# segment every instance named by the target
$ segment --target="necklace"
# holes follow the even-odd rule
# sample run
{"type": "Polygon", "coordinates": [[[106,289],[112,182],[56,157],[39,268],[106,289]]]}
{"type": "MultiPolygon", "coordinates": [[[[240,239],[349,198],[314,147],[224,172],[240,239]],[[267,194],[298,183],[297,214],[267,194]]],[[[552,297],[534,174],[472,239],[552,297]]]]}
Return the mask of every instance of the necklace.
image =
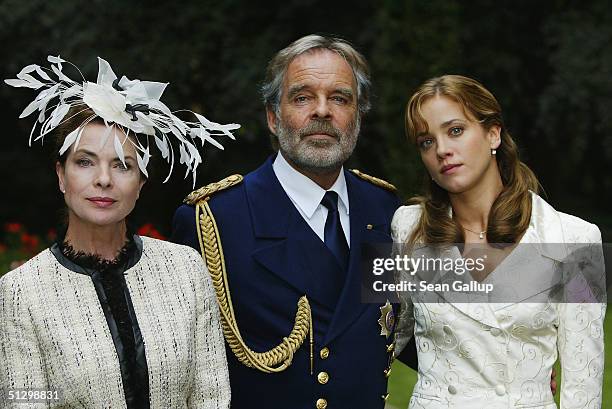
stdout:
{"type": "Polygon", "coordinates": [[[486,232],[486,230],[478,232],[479,231],[474,231],[465,227],[462,224],[461,226],[463,229],[478,235],[480,240],[484,239],[486,232]]]}

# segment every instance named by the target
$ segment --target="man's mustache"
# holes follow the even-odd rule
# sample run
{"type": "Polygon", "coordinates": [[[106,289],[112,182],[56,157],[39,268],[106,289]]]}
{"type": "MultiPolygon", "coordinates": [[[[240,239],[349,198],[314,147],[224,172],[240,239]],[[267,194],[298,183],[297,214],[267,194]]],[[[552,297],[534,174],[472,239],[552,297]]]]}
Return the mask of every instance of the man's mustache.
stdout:
{"type": "Polygon", "coordinates": [[[333,126],[329,121],[311,120],[304,128],[300,129],[299,134],[300,139],[306,136],[316,134],[326,134],[335,138],[339,140],[343,133],[333,126]]]}

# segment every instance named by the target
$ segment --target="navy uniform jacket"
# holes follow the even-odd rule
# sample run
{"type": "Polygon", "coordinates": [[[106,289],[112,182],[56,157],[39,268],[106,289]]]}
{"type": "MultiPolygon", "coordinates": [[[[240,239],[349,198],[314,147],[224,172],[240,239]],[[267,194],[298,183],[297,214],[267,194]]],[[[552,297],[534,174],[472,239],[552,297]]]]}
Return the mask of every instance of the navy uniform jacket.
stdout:
{"type": "MultiPolygon", "coordinates": [[[[350,259],[348,273],[339,272],[334,256],[303,219],[281,186],[273,171],[271,157],[261,167],[247,175],[242,183],[214,194],[209,202],[220,232],[233,304],[240,331],[247,345],[257,352],[267,351],[280,343],[290,332],[294,324],[298,300],[303,294],[308,297],[312,310],[314,333],[314,374],[310,374],[310,350],[308,337],[296,353],[290,367],[279,373],[264,373],[240,363],[228,347],[228,356],[232,394],[232,408],[312,409],[318,407],[360,409],[383,409],[387,386],[385,372],[390,363],[387,347],[393,340],[380,335],[380,305],[360,303],[360,288],[359,249],[362,242],[389,242],[392,215],[399,205],[397,197],[388,191],[345,171],[350,211],[350,259]],[[334,275],[341,273],[346,277],[342,288],[334,288],[334,275]],[[323,371],[329,376],[325,385],[318,381],[323,371]]],[[[200,249],[196,234],[194,206],[183,205],[176,212],[173,223],[173,240],[200,249]]]]}

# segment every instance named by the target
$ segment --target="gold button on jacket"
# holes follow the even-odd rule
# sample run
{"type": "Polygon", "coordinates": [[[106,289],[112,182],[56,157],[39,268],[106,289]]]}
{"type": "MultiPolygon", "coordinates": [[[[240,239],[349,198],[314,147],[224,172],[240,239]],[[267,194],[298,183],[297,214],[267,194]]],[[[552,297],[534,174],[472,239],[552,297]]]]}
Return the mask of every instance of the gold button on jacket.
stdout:
{"type": "Polygon", "coordinates": [[[325,347],[320,350],[320,355],[321,359],[327,359],[329,355],[330,350],[326,347],[325,347]]]}
{"type": "Polygon", "coordinates": [[[327,372],[321,372],[317,375],[317,379],[320,384],[326,384],[329,380],[329,376],[327,372]]]}
{"type": "Polygon", "coordinates": [[[319,409],[326,409],[327,407],[327,402],[325,399],[321,398],[316,401],[316,408],[319,409]]]}

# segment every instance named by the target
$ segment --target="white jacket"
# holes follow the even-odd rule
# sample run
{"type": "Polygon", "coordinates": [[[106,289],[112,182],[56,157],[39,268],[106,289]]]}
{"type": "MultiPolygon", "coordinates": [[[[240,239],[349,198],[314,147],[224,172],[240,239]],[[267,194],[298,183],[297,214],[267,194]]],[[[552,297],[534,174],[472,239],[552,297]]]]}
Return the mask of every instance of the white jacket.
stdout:
{"type": "MultiPolygon", "coordinates": [[[[58,262],[48,248],[17,269],[0,278],[0,398],[0,408],[105,408],[120,409],[126,407],[119,362],[111,334],[90,276],[71,271],[58,262]],[[57,390],[63,395],[63,402],[50,401],[27,405],[10,398],[9,393],[18,389],[57,390]]],[[[141,259],[124,273],[143,339],[148,369],[151,409],[229,409],[230,393],[229,378],[218,308],[210,277],[200,255],[192,248],[142,236],[143,246],[141,259]]]]}
{"type": "MultiPolygon", "coordinates": [[[[407,291],[401,294],[402,308],[396,333],[397,355],[412,336],[416,337],[419,364],[418,377],[409,405],[410,409],[423,408],[502,409],[514,408],[547,409],[556,408],[550,388],[551,371],[559,353],[562,366],[561,409],[586,408],[593,409],[601,407],[604,358],[603,323],[606,303],[443,303],[418,302],[407,291]]],[[[542,245],[548,243],[601,243],[601,236],[597,227],[576,217],[558,212],[536,194],[532,194],[532,213],[529,227],[520,243],[535,243],[542,265],[555,265],[567,256],[560,245],[548,246],[542,245]]],[[[396,211],[392,223],[392,233],[398,249],[408,239],[420,217],[420,206],[403,206],[396,211]]]]}

